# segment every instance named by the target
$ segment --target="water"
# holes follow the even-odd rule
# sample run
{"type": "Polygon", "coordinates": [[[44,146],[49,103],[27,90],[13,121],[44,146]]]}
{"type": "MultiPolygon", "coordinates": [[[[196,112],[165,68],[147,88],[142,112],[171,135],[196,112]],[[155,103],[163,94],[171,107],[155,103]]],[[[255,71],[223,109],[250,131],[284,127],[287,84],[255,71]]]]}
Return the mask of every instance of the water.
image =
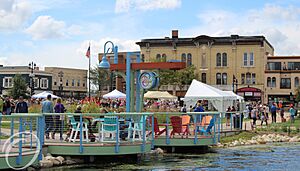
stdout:
{"type": "Polygon", "coordinates": [[[214,153],[202,154],[166,154],[143,162],[139,164],[113,164],[106,167],[94,165],[82,165],[74,168],[63,168],[63,170],[72,171],[108,170],[149,170],[153,171],[176,170],[217,170],[215,171],[232,170],[276,170],[280,171],[285,170],[291,171],[296,170],[300,170],[300,144],[273,144],[271,145],[250,146],[244,147],[239,147],[223,149],[216,149],[214,153]]]}

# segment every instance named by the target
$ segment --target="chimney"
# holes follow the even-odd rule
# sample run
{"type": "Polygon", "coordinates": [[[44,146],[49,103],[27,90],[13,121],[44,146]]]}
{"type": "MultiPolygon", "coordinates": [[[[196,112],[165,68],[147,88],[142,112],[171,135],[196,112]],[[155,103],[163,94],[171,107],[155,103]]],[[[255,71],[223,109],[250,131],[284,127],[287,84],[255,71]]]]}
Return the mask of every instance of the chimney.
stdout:
{"type": "Polygon", "coordinates": [[[172,30],[172,38],[178,38],[178,30],[172,30]]]}

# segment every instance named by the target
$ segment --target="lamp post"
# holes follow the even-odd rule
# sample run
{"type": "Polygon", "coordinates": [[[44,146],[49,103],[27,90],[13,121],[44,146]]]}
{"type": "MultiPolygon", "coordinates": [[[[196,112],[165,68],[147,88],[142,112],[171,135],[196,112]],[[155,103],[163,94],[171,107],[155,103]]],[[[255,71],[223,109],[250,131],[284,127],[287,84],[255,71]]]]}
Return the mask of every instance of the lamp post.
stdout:
{"type": "Polygon", "coordinates": [[[31,93],[30,93],[32,97],[34,94],[34,73],[33,72],[36,67],[36,64],[34,62],[30,62],[28,66],[28,67],[31,71],[29,75],[30,79],[29,86],[31,89],[31,93]]]}
{"type": "Polygon", "coordinates": [[[61,70],[58,74],[59,80],[60,78],[59,83],[59,96],[62,97],[62,96],[63,86],[62,88],[63,80],[62,82],[63,74],[64,74],[61,70]]]}

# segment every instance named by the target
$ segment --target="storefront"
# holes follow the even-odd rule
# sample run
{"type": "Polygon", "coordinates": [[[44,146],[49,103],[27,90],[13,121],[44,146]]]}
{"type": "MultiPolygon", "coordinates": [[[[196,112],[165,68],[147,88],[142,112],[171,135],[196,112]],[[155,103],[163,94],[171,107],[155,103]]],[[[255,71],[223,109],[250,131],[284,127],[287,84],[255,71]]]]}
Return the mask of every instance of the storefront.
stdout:
{"type": "Polygon", "coordinates": [[[262,91],[260,89],[252,87],[243,87],[245,88],[241,88],[237,90],[237,94],[243,97],[244,97],[245,101],[254,101],[259,102],[257,101],[262,101],[262,91]]]}

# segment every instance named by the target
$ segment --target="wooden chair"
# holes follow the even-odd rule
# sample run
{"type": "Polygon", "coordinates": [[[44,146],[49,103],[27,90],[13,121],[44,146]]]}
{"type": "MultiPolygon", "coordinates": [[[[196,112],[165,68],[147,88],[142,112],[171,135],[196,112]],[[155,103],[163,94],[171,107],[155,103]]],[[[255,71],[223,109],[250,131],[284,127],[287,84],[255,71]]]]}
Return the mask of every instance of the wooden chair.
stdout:
{"type": "MultiPolygon", "coordinates": [[[[72,115],[68,115],[68,119],[70,120],[71,128],[71,133],[69,138],[69,142],[75,142],[77,138],[78,133],[80,133],[80,122],[76,122],[74,116],[72,115]]],[[[88,124],[84,122],[82,122],[82,126],[83,140],[85,140],[87,142],[89,141],[88,136],[89,135],[88,130],[89,132],[88,128],[88,124]]]]}
{"type": "Polygon", "coordinates": [[[169,119],[171,119],[171,124],[173,129],[172,130],[170,136],[171,138],[173,135],[173,139],[176,133],[178,133],[181,137],[182,138],[184,137],[182,136],[186,134],[186,137],[188,137],[188,135],[187,130],[189,129],[189,125],[187,124],[188,125],[183,125],[182,120],[182,118],[178,116],[173,116],[169,119]]]}
{"type": "Polygon", "coordinates": [[[182,126],[183,124],[182,128],[184,131],[185,129],[184,134],[191,135],[189,129],[190,120],[190,116],[188,115],[183,115],[182,117],[181,115],[182,121],[182,126]]]}
{"type": "MultiPolygon", "coordinates": [[[[154,125],[154,131],[155,137],[157,137],[165,132],[166,132],[166,128],[162,129],[164,130],[160,130],[159,126],[161,126],[161,125],[160,123],[159,125],[156,117],[153,118],[154,122],[153,127],[154,125]]],[[[152,117],[154,116],[151,116],[147,118],[147,120],[148,126],[150,126],[151,128],[152,124],[152,117]]],[[[148,137],[152,132],[152,128],[147,135],[148,137]]]]}

